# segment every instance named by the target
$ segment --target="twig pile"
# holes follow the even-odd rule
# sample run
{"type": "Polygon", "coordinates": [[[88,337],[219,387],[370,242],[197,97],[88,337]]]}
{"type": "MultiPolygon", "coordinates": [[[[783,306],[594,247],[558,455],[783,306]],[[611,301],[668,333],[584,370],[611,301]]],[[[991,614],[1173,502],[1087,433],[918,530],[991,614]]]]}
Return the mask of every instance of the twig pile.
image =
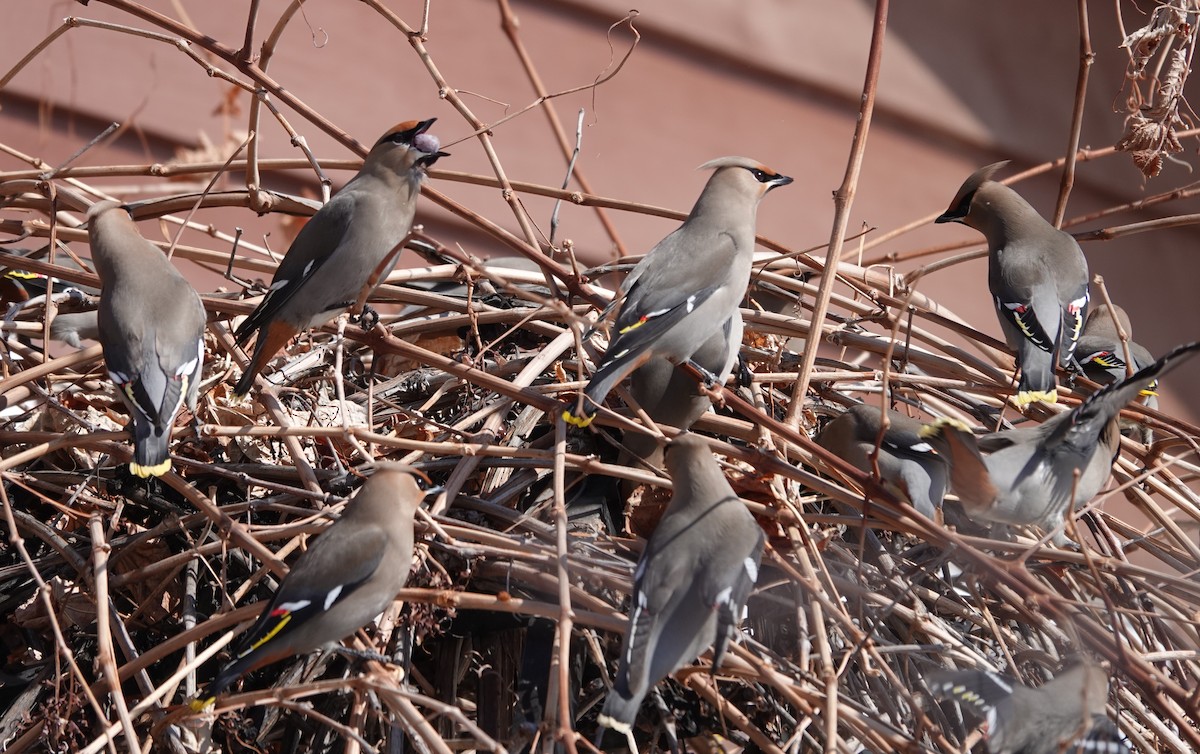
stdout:
{"type": "MultiPolygon", "coordinates": [[[[425,238],[436,264],[397,271],[371,300],[388,314],[369,332],[342,319],[295,344],[275,362],[274,386],[241,405],[230,402],[230,387],[246,358],[233,344],[229,319],[252,310],[242,293],[204,297],[210,316],[202,397],[191,432],[182,416],[173,449],[176,470],[152,484],[129,479],[122,412],[95,345],[55,357],[42,348],[56,297],[24,309],[8,326],[0,388],[2,501],[12,544],[0,558],[7,687],[0,731],[14,750],[398,751],[406,740],[422,751],[591,749],[597,711],[614,669],[636,558],[669,482],[655,471],[611,463],[633,410],[602,411],[593,431],[570,434],[556,418],[558,401],[579,389],[603,343],[583,344],[581,335],[613,292],[595,281],[605,269],[577,275],[563,249],[546,249],[525,217],[522,239],[435,191],[441,181],[466,181],[604,207],[673,214],[584,193],[512,183],[498,165],[495,178],[435,171],[427,196],[536,265],[533,271],[492,265],[425,238]],[[417,524],[423,545],[401,602],[356,642],[397,658],[394,665],[305,656],[256,672],[210,716],[196,717],[182,705],[213,672],[231,629],[252,617],[286,571],[285,561],[355,486],[355,469],[385,458],[415,464],[442,486],[417,524]],[[609,477],[641,486],[627,518],[609,477]]],[[[835,261],[836,281],[822,293],[827,259],[764,241],[775,253],[760,263],[745,310],[752,387],[724,390],[725,406],[694,427],[714,438],[735,486],[770,537],[743,636],[716,679],[698,667],[663,685],[659,705],[694,750],[829,751],[955,750],[963,725],[925,696],[923,674],[933,667],[988,665],[1042,682],[1065,654],[1080,649],[1114,666],[1110,709],[1125,735],[1142,751],[1188,752],[1200,747],[1197,725],[1200,504],[1191,489],[1199,428],[1138,406],[1128,412],[1156,432],[1152,448],[1124,439],[1112,490],[1090,504],[1072,527],[1079,549],[1057,549],[1029,533],[1010,542],[967,537],[917,515],[875,481],[814,445],[809,433],[839,406],[858,399],[992,427],[1018,416],[1005,408],[1013,366],[1002,346],[916,290],[917,275],[835,261]],[[1103,511],[1105,501],[1124,496],[1151,524],[1140,527],[1103,511]],[[818,341],[832,345],[807,368],[801,354],[818,341]],[[882,553],[865,547],[864,527],[880,535],[882,553]],[[814,329],[813,308],[829,312],[814,329]]],[[[96,287],[93,273],[62,261],[65,252],[87,256],[80,211],[101,193],[87,183],[91,175],[165,175],[151,166],[51,169],[32,160],[30,171],[0,175],[5,205],[30,210],[22,220],[0,219],[0,231],[36,251],[26,259],[0,250],[0,265],[96,287]]],[[[306,121],[350,144],[350,138],[266,75],[270,48],[257,61],[128,1],[108,0],[143,31],[203,48],[205,70],[255,93],[250,132],[258,130],[259,104],[280,101],[306,121]]],[[[251,139],[227,161],[165,167],[166,174],[243,170],[250,188],[139,203],[134,216],[185,225],[182,213],[217,205],[311,214],[312,203],[259,189],[260,172],[301,165],[346,167],[328,160],[261,161],[251,139]]],[[[210,248],[175,245],[173,255],[223,269],[228,237],[216,232],[210,248]]],[[[368,2],[404,34],[441,85],[420,33],[379,4],[368,2]]],[[[235,264],[266,279],[274,263],[243,243],[235,264]]],[[[643,711],[642,747],[666,746],[656,715],[643,711]]],[[[491,136],[452,93],[450,99],[487,145],[491,136]]]]}

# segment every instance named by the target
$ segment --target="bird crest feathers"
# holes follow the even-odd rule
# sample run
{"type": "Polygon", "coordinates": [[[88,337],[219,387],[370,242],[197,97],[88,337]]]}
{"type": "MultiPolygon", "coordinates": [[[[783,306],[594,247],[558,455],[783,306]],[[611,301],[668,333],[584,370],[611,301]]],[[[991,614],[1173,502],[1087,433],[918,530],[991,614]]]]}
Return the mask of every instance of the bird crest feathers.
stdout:
{"type": "Polygon", "coordinates": [[[955,196],[946,212],[937,218],[934,222],[961,222],[968,214],[975,194],[984,184],[991,180],[996,173],[1010,163],[1007,159],[980,168],[966,179],[955,196]]]}
{"type": "Polygon", "coordinates": [[[714,170],[725,167],[740,167],[755,170],[760,170],[770,174],[775,174],[777,172],[762,164],[752,159],[739,156],[726,156],[710,160],[699,166],[696,170],[714,170]]]}

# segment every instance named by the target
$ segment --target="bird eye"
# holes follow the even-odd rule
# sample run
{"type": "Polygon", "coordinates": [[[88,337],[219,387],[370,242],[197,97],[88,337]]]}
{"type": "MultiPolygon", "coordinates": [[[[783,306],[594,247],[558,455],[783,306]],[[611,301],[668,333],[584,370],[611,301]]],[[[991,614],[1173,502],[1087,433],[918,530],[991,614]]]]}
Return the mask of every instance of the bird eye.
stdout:
{"type": "Polygon", "coordinates": [[[765,172],[765,171],[758,169],[750,169],[751,174],[755,177],[756,180],[762,183],[766,183],[774,178],[774,176],[765,172]]]}

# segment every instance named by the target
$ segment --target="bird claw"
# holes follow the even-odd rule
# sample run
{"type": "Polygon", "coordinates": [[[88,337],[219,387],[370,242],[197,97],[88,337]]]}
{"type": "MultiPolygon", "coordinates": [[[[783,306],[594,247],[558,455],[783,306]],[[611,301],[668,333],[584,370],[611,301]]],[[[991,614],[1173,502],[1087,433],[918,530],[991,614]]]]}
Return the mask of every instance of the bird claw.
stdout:
{"type": "Polygon", "coordinates": [[[736,370],[738,387],[750,389],[753,385],[753,376],[746,361],[740,354],[737,359],[737,368],[736,370]]]}
{"type": "Polygon", "coordinates": [[[371,307],[364,305],[361,313],[359,319],[361,327],[365,330],[371,330],[379,323],[380,319],[379,314],[371,307]]]}

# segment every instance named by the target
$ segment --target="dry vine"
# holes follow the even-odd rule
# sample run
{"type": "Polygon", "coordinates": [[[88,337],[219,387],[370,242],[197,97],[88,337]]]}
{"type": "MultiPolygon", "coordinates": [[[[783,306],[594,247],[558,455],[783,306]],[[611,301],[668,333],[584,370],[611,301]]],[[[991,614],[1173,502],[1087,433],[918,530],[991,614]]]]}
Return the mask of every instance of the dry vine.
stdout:
{"type": "MultiPolygon", "coordinates": [[[[54,294],[7,322],[0,396],[0,493],[11,546],[0,558],[6,638],[28,646],[8,656],[4,670],[25,683],[0,712],[0,730],[11,751],[398,751],[405,740],[423,751],[594,750],[595,717],[613,672],[637,551],[669,483],[653,470],[615,465],[615,444],[634,411],[602,413],[594,433],[569,434],[546,418],[588,371],[579,335],[613,293],[576,269],[568,249],[548,247],[520,201],[523,194],[552,197],[607,212],[681,213],[593,195],[576,166],[577,191],[513,181],[491,145],[496,137],[459,97],[425,46],[429,17],[415,24],[368,0],[383,20],[395,27],[487,151],[492,176],[434,170],[426,196],[533,264],[533,271],[481,264],[472,253],[423,239],[430,266],[396,271],[372,301],[404,307],[367,332],[342,320],[304,338],[286,353],[270,387],[249,404],[230,403],[230,375],[246,363],[230,336],[229,319],[252,310],[242,293],[204,297],[210,316],[203,400],[175,433],[176,470],[155,484],[134,483],[121,471],[130,451],[96,345],[55,358],[37,345],[72,302],[54,294]],[[353,469],[385,457],[418,465],[444,487],[417,525],[424,546],[400,603],[353,642],[396,658],[392,664],[306,656],[257,672],[210,715],[196,716],[183,704],[211,674],[232,630],[250,618],[286,569],[286,560],[352,488],[353,469]],[[438,184],[458,181],[499,189],[517,220],[520,236],[438,192],[438,184]],[[628,514],[607,510],[614,478],[642,485],[642,504],[628,514]]],[[[760,264],[745,312],[752,388],[723,391],[725,407],[695,427],[715,437],[735,485],[770,537],[743,638],[717,676],[686,670],[664,685],[658,703],[694,751],[954,751],[963,727],[924,695],[923,674],[934,666],[988,664],[1040,682],[1064,654],[1079,648],[1113,666],[1110,713],[1137,749],[1184,753],[1200,748],[1197,708],[1200,593],[1199,500],[1187,485],[1199,470],[1193,425],[1137,406],[1128,413],[1156,431],[1152,448],[1126,440],[1111,489],[1083,511],[1075,529],[1080,549],[1057,549],[1033,536],[1005,542],[968,536],[918,516],[877,482],[813,444],[808,431],[835,406],[858,398],[982,424],[1003,418],[1012,362],[1002,345],[920,293],[915,273],[833,260],[834,278],[820,254],[761,239],[778,256],[760,264]],[[1124,496],[1153,523],[1145,531],[1101,510],[1113,496],[1124,496]],[[879,537],[880,549],[867,548],[866,528],[879,537]]],[[[137,38],[130,43],[172,45],[210,75],[251,96],[244,153],[171,165],[49,166],[29,156],[29,170],[0,174],[3,205],[33,212],[0,220],[0,233],[39,249],[25,257],[0,249],[0,264],[86,287],[98,284],[86,265],[62,261],[87,247],[80,212],[101,195],[88,181],[96,176],[144,176],[163,183],[163,196],[134,210],[180,229],[194,210],[222,206],[310,215],[314,203],[263,189],[263,174],[309,166],[327,188],[326,172],[356,165],[311,154],[301,133],[318,128],[361,155],[362,146],[267,73],[274,45],[302,5],[295,1],[264,38],[256,58],[258,2],[251,2],[244,43],[229,45],[129,0],[94,0],[126,12],[126,26],[69,18],[0,81],[0,88],[57,38],[83,25],[137,38]],[[245,176],[244,188],[186,195],[168,189],[171,176],[209,177],[231,169],[245,176]],[[276,121],[304,154],[295,160],[261,160],[253,137],[276,121]]],[[[565,165],[573,151],[506,0],[499,0],[505,30],[539,96],[533,104],[549,116],[565,165]]],[[[1158,152],[1169,152],[1180,117],[1170,72],[1149,96],[1158,152]]],[[[213,228],[211,247],[175,245],[173,255],[223,270],[234,234],[213,228]]],[[[264,278],[275,268],[267,252],[242,244],[235,266],[264,278]]],[[[839,199],[847,206],[854,192],[869,119],[863,120],[839,199]]],[[[1185,31],[1169,3],[1155,17],[1161,40],[1185,31]]],[[[1139,77],[1155,54],[1144,35],[1129,42],[1139,77]]],[[[1089,59],[1085,2],[1081,2],[1081,98],[1089,59]]],[[[665,746],[661,731],[649,724],[637,734],[644,748],[665,746]]],[[[1068,162],[1112,156],[1112,148],[1074,154],[1068,162]]],[[[875,32],[882,43],[887,3],[880,1],[875,32]]],[[[604,218],[615,245],[620,222],[604,218]]],[[[845,242],[844,213],[832,245],[845,242]]]]}

